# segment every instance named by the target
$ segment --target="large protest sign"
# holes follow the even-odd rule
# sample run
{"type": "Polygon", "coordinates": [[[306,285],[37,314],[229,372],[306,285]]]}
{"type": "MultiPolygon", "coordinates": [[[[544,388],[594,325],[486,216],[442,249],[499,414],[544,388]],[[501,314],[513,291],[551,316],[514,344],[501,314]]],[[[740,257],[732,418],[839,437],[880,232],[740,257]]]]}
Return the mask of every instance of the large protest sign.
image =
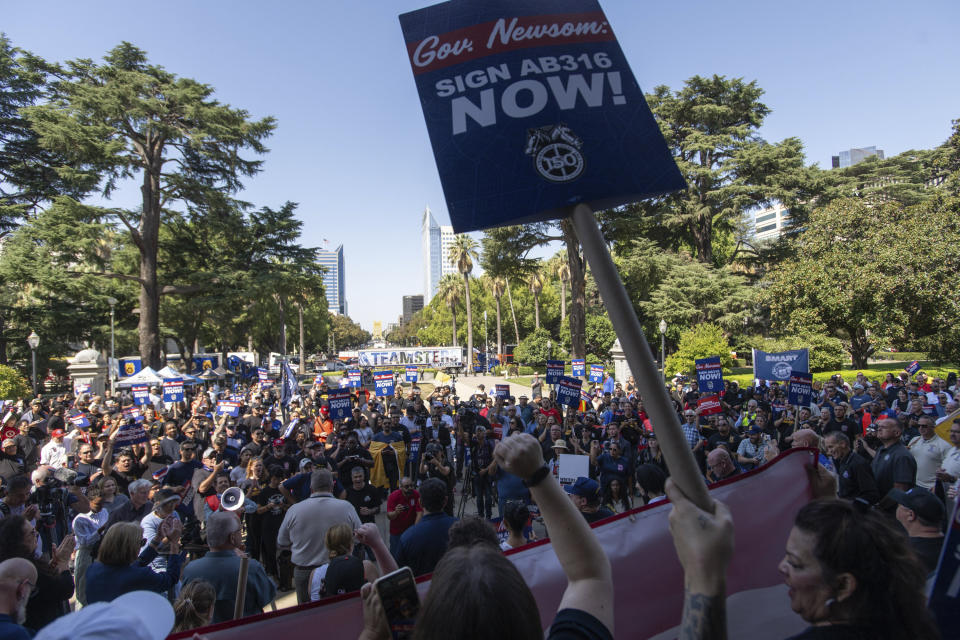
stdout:
{"type": "Polygon", "coordinates": [[[612,207],[685,187],[605,14],[595,0],[556,0],[538,5],[500,0],[453,0],[399,16],[454,231],[460,233],[489,227],[562,217],[568,207],[587,202],[597,209],[612,207]]]}
{"type": "Polygon", "coordinates": [[[564,375],[565,362],[557,360],[548,360],[546,364],[546,368],[545,383],[552,385],[556,385],[560,377],[564,375]]]}
{"type": "Polygon", "coordinates": [[[495,397],[504,399],[509,398],[510,394],[510,384],[495,384],[495,397]]]}
{"type": "Polygon", "coordinates": [[[149,403],[149,387],[145,385],[139,385],[132,388],[133,400],[136,405],[143,405],[149,403]]]}
{"type": "Polygon", "coordinates": [[[163,382],[163,402],[181,402],[184,398],[184,393],[183,380],[180,378],[174,378],[172,379],[168,379],[163,382]]]}
{"type": "Polygon", "coordinates": [[[352,369],[347,371],[346,377],[348,382],[348,388],[359,388],[361,385],[361,371],[358,369],[352,369]]]}
{"type": "Polygon", "coordinates": [[[351,416],[352,412],[351,401],[351,395],[349,389],[335,389],[328,392],[329,412],[331,420],[345,419],[351,416]]]}
{"type": "Polygon", "coordinates": [[[405,367],[405,381],[408,382],[414,383],[418,381],[418,367],[413,365],[409,365],[405,367]]]}
{"type": "Polygon", "coordinates": [[[581,378],[585,377],[585,359],[574,359],[571,361],[572,371],[572,376],[581,378]]]}
{"type": "Polygon", "coordinates": [[[793,371],[789,379],[788,386],[788,403],[794,405],[802,407],[810,405],[812,398],[812,374],[801,371],[793,371]]]}
{"type": "Polygon", "coordinates": [[[780,381],[788,381],[793,371],[809,372],[809,349],[802,349],[771,353],[753,349],[754,377],[761,380],[780,381]]]}
{"type": "Polygon", "coordinates": [[[595,364],[591,364],[590,367],[589,382],[602,383],[604,374],[604,369],[603,365],[595,364]]]}
{"type": "Polygon", "coordinates": [[[566,377],[562,377],[557,381],[556,394],[556,402],[561,405],[576,407],[580,404],[581,392],[582,380],[576,378],[566,377]]]}
{"type": "Polygon", "coordinates": [[[722,366],[720,357],[709,357],[711,358],[696,359],[695,362],[697,377],[699,392],[708,394],[722,392],[724,389],[722,373],[722,366]]]}
{"type": "Polygon", "coordinates": [[[375,387],[375,396],[392,396],[394,392],[394,375],[392,370],[378,370],[380,371],[375,371],[373,375],[375,387]]]}
{"type": "Polygon", "coordinates": [[[920,369],[920,365],[918,360],[914,360],[909,363],[905,369],[907,373],[911,376],[915,375],[920,369]]]}

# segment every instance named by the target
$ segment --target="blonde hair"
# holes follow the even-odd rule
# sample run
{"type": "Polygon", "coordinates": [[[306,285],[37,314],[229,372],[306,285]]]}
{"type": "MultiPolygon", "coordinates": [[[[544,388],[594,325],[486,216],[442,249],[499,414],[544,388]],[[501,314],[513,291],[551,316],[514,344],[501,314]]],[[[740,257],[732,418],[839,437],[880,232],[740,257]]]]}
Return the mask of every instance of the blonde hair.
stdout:
{"type": "Polygon", "coordinates": [[[98,559],[102,564],[110,566],[128,566],[136,560],[139,554],[143,533],[140,525],[132,522],[124,522],[115,524],[108,529],[99,548],[98,559]]]}
{"type": "Polygon", "coordinates": [[[211,583],[202,579],[194,579],[184,586],[173,606],[175,617],[175,623],[171,633],[181,632],[208,625],[211,621],[213,608],[216,600],[216,591],[211,583]]]}
{"type": "Polygon", "coordinates": [[[350,553],[353,542],[353,529],[349,524],[341,523],[332,526],[327,531],[325,537],[325,543],[331,558],[339,556],[344,556],[350,553]]]}

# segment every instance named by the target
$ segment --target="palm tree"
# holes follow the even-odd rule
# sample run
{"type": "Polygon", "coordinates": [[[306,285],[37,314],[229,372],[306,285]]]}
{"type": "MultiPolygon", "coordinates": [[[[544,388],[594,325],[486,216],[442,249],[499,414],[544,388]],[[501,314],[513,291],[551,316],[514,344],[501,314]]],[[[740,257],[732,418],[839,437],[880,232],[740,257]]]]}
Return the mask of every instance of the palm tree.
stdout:
{"type": "Polygon", "coordinates": [[[507,282],[502,278],[496,277],[491,281],[493,293],[496,304],[496,321],[497,348],[498,358],[502,353],[501,320],[501,299],[507,288],[507,282]]]}
{"type": "Polygon", "coordinates": [[[566,295],[567,285],[571,279],[571,274],[568,262],[562,255],[558,254],[551,259],[549,263],[550,272],[559,279],[561,286],[561,323],[566,319],[566,295]]]}
{"type": "Polygon", "coordinates": [[[544,285],[544,280],[540,270],[532,271],[529,277],[529,287],[534,296],[535,308],[535,328],[540,329],[539,306],[539,297],[544,285]]]}
{"type": "Polygon", "coordinates": [[[450,308],[452,316],[452,345],[457,347],[456,306],[460,298],[460,280],[455,274],[446,274],[439,280],[437,288],[437,294],[450,308]]]}
{"type": "Polygon", "coordinates": [[[478,259],[478,242],[470,236],[465,234],[458,234],[449,250],[449,260],[451,264],[456,266],[463,279],[467,320],[467,371],[469,375],[473,370],[473,347],[472,314],[469,279],[469,275],[473,267],[473,261],[478,259]]]}

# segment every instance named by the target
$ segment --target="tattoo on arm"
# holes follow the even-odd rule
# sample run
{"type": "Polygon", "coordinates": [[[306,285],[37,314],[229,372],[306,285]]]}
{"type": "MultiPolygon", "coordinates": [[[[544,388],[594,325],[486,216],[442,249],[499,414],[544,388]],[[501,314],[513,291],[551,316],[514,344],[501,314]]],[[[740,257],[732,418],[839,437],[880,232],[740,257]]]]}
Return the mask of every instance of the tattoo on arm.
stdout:
{"type": "Polygon", "coordinates": [[[681,627],[679,636],[680,640],[726,640],[727,636],[725,605],[725,594],[711,596],[695,593],[690,593],[685,590],[683,613],[681,627]]]}

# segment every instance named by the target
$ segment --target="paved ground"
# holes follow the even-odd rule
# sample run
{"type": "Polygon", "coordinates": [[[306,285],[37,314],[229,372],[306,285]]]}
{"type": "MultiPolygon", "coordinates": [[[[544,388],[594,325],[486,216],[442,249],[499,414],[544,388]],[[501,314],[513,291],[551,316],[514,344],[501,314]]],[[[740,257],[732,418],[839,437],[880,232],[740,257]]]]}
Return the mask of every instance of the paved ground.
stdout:
{"type": "Polygon", "coordinates": [[[510,384],[511,394],[516,397],[521,394],[525,394],[529,396],[531,391],[529,386],[522,385],[514,381],[514,379],[507,379],[502,376],[482,375],[473,375],[469,376],[458,376],[456,383],[456,387],[457,393],[460,398],[466,398],[477,392],[478,385],[483,384],[487,393],[491,395],[496,384],[510,384]]]}

